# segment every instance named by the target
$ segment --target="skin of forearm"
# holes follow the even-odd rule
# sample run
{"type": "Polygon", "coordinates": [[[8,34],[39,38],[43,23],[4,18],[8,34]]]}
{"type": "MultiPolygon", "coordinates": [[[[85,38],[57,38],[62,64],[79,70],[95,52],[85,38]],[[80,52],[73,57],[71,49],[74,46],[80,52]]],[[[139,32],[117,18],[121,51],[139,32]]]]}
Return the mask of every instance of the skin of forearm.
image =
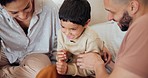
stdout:
{"type": "Polygon", "coordinates": [[[105,65],[106,64],[103,64],[99,65],[101,64],[96,64],[95,66],[95,70],[94,68],[96,74],[96,78],[108,78],[109,75],[106,70],[105,65]]]}

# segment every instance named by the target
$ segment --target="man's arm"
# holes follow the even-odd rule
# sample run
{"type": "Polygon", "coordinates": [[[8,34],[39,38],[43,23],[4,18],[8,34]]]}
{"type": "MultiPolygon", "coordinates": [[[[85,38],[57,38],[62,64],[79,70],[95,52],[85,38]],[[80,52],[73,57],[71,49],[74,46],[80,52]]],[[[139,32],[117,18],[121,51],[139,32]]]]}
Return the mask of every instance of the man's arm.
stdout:
{"type": "Polygon", "coordinates": [[[109,76],[108,78],[142,78],[137,75],[129,71],[127,71],[127,70],[120,67],[115,67],[113,71],[109,76]]]}
{"type": "Polygon", "coordinates": [[[82,54],[78,56],[79,59],[77,61],[77,65],[78,65],[82,68],[88,69],[95,70],[96,78],[142,78],[140,77],[139,76],[135,74],[120,67],[116,67],[116,64],[115,66],[112,73],[109,75],[106,70],[105,67],[105,65],[102,59],[98,54],[94,53],[85,53],[87,54],[82,54]]]}

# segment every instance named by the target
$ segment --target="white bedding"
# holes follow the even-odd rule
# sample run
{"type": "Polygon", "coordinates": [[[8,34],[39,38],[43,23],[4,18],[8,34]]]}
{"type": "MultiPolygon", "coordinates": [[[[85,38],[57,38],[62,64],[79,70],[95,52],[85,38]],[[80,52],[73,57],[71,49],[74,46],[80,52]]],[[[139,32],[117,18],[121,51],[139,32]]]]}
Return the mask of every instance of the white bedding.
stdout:
{"type": "Polygon", "coordinates": [[[98,24],[92,25],[91,28],[95,30],[98,34],[100,38],[104,41],[105,41],[107,48],[109,49],[113,56],[113,60],[115,60],[115,58],[120,46],[124,36],[126,32],[121,31],[119,27],[116,23],[112,21],[107,21],[109,22],[106,22],[98,24]]]}

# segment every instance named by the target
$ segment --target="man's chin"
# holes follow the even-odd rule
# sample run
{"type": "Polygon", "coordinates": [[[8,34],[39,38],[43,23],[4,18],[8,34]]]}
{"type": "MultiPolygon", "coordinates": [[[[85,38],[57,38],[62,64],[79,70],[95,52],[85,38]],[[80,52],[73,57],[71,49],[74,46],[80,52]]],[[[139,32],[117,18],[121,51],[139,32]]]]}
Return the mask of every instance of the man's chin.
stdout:
{"type": "Polygon", "coordinates": [[[17,18],[19,19],[16,18],[17,21],[24,22],[29,20],[29,18],[23,19],[17,18]]]}
{"type": "Polygon", "coordinates": [[[20,19],[19,21],[23,22],[27,21],[27,19],[20,19]]]}

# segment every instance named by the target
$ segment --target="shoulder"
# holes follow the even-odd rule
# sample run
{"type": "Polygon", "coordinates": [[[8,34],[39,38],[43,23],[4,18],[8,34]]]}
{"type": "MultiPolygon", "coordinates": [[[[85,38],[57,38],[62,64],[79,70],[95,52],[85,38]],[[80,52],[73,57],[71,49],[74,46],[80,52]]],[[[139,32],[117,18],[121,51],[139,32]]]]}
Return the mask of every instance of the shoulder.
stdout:
{"type": "Polygon", "coordinates": [[[98,34],[93,30],[89,27],[87,28],[86,29],[84,33],[84,37],[85,35],[88,39],[92,39],[93,40],[99,38],[98,34]]]}
{"type": "MultiPolygon", "coordinates": [[[[147,36],[148,32],[147,30],[148,28],[148,21],[147,23],[148,18],[148,14],[146,15],[144,15],[135,20],[131,26],[129,28],[126,36],[128,40],[129,39],[133,39],[131,41],[135,40],[137,43],[136,39],[140,40],[138,41],[142,40],[142,41],[146,38],[148,38],[147,36]]],[[[147,41],[147,40],[146,39],[146,41],[147,41]]]]}
{"type": "Polygon", "coordinates": [[[141,16],[135,20],[131,26],[131,29],[134,29],[132,28],[137,29],[135,28],[139,29],[140,28],[141,30],[141,26],[143,28],[147,27],[148,28],[147,24],[148,25],[147,19],[148,21],[148,14],[144,14],[146,15],[141,16]]]}
{"type": "Polygon", "coordinates": [[[62,33],[61,29],[58,30],[58,35],[61,35],[62,33]]]}
{"type": "Polygon", "coordinates": [[[34,0],[35,11],[39,12],[38,11],[40,12],[41,11],[45,12],[49,14],[54,12],[55,14],[55,12],[58,13],[58,6],[51,0],[34,0]]]}
{"type": "Polygon", "coordinates": [[[2,22],[7,22],[5,21],[6,19],[6,18],[0,9],[0,24],[4,23],[2,22]]]}
{"type": "Polygon", "coordinates": [[[0,21],[4,19],[3,16],[2,9],[3,9],[1,5],[0,6],[0,21]]]}
{"type": "Polygon", "coordinates": [[[62,31],[60,30],[62,29],[59,29],[57,34],[58,36],[58,38],[59,40],[64,38],[64,35],[62,31]]]}

